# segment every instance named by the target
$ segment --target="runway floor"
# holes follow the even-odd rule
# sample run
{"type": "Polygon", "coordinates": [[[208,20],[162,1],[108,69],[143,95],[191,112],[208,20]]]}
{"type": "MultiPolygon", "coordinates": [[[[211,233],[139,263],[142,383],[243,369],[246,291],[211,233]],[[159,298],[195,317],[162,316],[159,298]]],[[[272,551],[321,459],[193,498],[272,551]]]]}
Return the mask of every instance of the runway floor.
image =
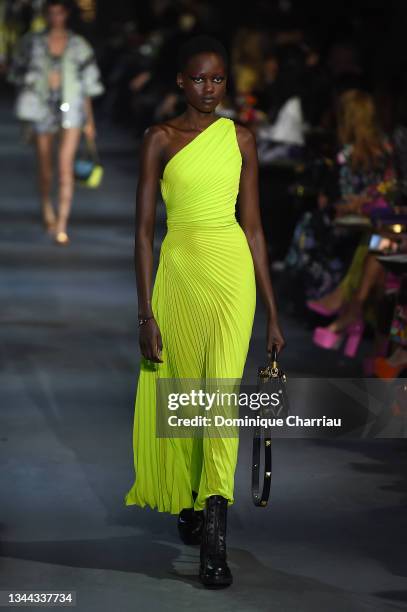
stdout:
{"type": "MultiPolygon", "coordinates": [[[[76,591],[78,612],[191,610],[297,612],[379,612],[407,609],[406,442],[399,440],[334,441],[290,439],[273,441],[273,480],[270,506],[256,509],[250,498],[250,447],[242,441],[236,478],[236,501],[228,515],[228,553],[235,584],[224,591],[208,591],[198,581],[199,547],[185,547],[178,539],[175,516],[123,504],[123,496],[133,481],[132,432],[134,396],[138,371],[137,305],[133,258],[133,226],[137,163],[136,145],[124,131],[99,125],[101,154],[107,170],[102,190],[77,190],[70,228],[72,243],[66,248],[55,246],[40,226],[32,149],[21,143],[17,127],[6,104],[0,114],[1,223],[0,230],[1,301],[0,526],[0,591],[76,591]]],[[[288,373],[323,375],[335,371],[346,376],[358,371],[353,362],[312,347],[309,329],[284,315],[280,313],[288,342],[283,363],[288,373]]],[[[259,302],[246,370],[246,377],[252,381],[264,353],[265,317],[259,302]]],[[[159,205],[156,254],[164,231],[164,210],[159,205]]]]}

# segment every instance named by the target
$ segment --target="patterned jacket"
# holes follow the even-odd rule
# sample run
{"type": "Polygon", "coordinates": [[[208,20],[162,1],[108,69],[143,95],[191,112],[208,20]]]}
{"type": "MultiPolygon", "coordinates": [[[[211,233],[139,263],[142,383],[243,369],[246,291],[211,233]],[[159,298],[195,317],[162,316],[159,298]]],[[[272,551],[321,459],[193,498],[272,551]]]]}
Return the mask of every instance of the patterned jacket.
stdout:
{"type": "MultiPolygon", "coordinates": [[[[47,104],[48,96],[48,75],[50,64],[47,41],[48,31],[38,33],[29,33],[23,36],[16,49],[8,76],[8,80],[17,86],[18,90],[15,108],[15,112],[18,119],[26,121],[41,121],[46,117],[48,110],[47,104]]],[[[94,97],[102,94],[104,90],[93,50],[85,38],[68,30],[68,41],[62,59],[61,67],[62,73],[62,128],[77,127],[81,125],[84,114],[84,102],[86,97],[94,97]]]]}

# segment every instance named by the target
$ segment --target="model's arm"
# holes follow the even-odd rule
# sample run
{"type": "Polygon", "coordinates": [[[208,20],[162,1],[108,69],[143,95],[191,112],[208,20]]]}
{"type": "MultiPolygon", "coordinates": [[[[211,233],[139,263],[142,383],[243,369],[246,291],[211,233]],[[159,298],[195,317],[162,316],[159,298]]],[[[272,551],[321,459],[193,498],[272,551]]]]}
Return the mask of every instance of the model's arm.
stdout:
{"type": "Polygon", "coordinates": [[[92,101],[91,97],[85,97],[85,107],[86,121],[84,126],[83,131],[86,137],[90,140],[94,140],[96,136],[96,130],[94,117],[92,101]]]}
{"type": "MultiPolygon", "coordinates": [[[[135,230],[135,247],[134,251],[138,298],[138,313],[140,317],[146,317],[155,316],[152,307],[152,285],[154,230],[155,226],[157,193],[160,174],[162,149],[163,151],[162,130],[156,126],[145,129],[140,152],[139,172],[136,199],[135,230]]],[[[144,357],[155,362],[162,362],[159,355],[162,348],[161,334],[155,319],[151,319],[140,327],[139,341],[141,351],[144,357]]]]}
{"type": "Polygon", "coordinates": [[[237,138],[242,157],[242,167],[240,181],[238,201],[240,216],[240,224],[246,236],[252,255],[256,277],[256,281],[261,293],[268,314],[267,333],[267,351],[271,352],[273,343],[277,345],[278,353],[287,344],[279,327],[277,310],[270,275],[267,248],[261,220],[259,201],[258,178],[258,165],[257,148],[255,138],[251,131],[243,126],[237,124],[237,138]]]}
{"type": "Polygon", "coordinates": [[[85,98],[85,106],[86,120],[84,128],[84,132],[89,140],[93,140],[96,135],[92,98],[101,95],[105,90],[104,86],[101,79],[101,74],[98,66],[93,48],[85,38],[79,35],[75,34],[75,40],[77,44],[76,65],[76,69],[80,79],[85,98]]]}

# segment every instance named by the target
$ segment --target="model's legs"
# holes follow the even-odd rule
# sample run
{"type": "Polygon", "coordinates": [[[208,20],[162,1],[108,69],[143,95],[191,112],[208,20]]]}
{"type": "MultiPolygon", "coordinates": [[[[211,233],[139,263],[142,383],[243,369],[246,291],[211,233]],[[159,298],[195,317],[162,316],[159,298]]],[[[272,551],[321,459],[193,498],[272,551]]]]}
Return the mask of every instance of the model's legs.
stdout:
{"type": "Polygon", "coordinates": [[[194,506],[196,510],[202,510],[205,506],[205,500],[212,495],[220,495],[228,500],[229,505],[234,503],[234,479],[238,456],[239,438],[224,438],[206,437],[203,441],[203,466],[198,494],[194,506]]]}
{"type": "Polygon", "coordinates": [[[204,520],[203,511],[194,511],[194,503],[197,498],[202,469],[202,438],[197,436],[192,440],[187,440],[183,448],[183,455],[188,446],[192,441],[192,446],[188,465],[193,501],[189,507],[181,510],[177,521],[178,531],[182,541],[186,544],[200,544],[203,525],[204,520]]]}
{"type": "Polygon", "coordinates": [[[51,199],[52,177],[52,159],[53,133],[42,133],[36,135],[36,145],[38,168],[38,178],[41,201],[42,218],[45,225],[51,230],[55,223],[56,218],[51,199]]]}
{"type": "Polygon", "coordinates": [[[59,192],[58,213],[56,229],[56,234],[66,231],[67,224],[71,208],[74,188],[74,184],[73,165],[76,151],[80,140],[81,128],[62,129],[59,151],[59,192]]]}
{"type": "MultiPolygon", "coordinates": [[[[238,455],[238,427],[216,424],[211,427],[205,428],[203,442],[203,465],[198,496],[195,502],[195,508],[200,510],[200,504],[206,509],[202,530],[200,552],[200,567],[199,576],[205,586],[228,586],[234,581],[227,560],[226,543],[227,521],[227,507],[234,502],[234,479],[238,455]]],[[[230,407],[227,400],[214,401],[214,406],[211,410],[212,423],[217,417],[233,418],[237,417],[239,412],[237,402],[232,401],[230,407]]],[[[240,390],[234,385],[223,384],[219,379],[219,385],[210,383],[208,390],[214,392],[218,388],[221,393],[232,393],[240,390]]],[[[229,374],[233,375],[233,364],[229,374]]],[[[227,379],[228,371],[224,370],[227,379]]],[[[233,354],[229,360],[233,362],[233,354]]]]}

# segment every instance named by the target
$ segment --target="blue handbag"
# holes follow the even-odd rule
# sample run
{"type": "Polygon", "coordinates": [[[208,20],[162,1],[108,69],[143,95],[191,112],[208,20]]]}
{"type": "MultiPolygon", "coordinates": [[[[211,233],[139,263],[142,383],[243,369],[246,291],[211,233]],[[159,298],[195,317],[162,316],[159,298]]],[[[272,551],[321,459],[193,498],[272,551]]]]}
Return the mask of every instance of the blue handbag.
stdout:
{"type": "Polygon", "coordinates": [[[76,181],[81,185],[91,188],[95,188],[99,187],[102,181],[104,171],[100,161],[95,141],[93,140],[86,139],[86,152],[80,156],[77,157],[74,163],[74,176],[76,181]]]}

